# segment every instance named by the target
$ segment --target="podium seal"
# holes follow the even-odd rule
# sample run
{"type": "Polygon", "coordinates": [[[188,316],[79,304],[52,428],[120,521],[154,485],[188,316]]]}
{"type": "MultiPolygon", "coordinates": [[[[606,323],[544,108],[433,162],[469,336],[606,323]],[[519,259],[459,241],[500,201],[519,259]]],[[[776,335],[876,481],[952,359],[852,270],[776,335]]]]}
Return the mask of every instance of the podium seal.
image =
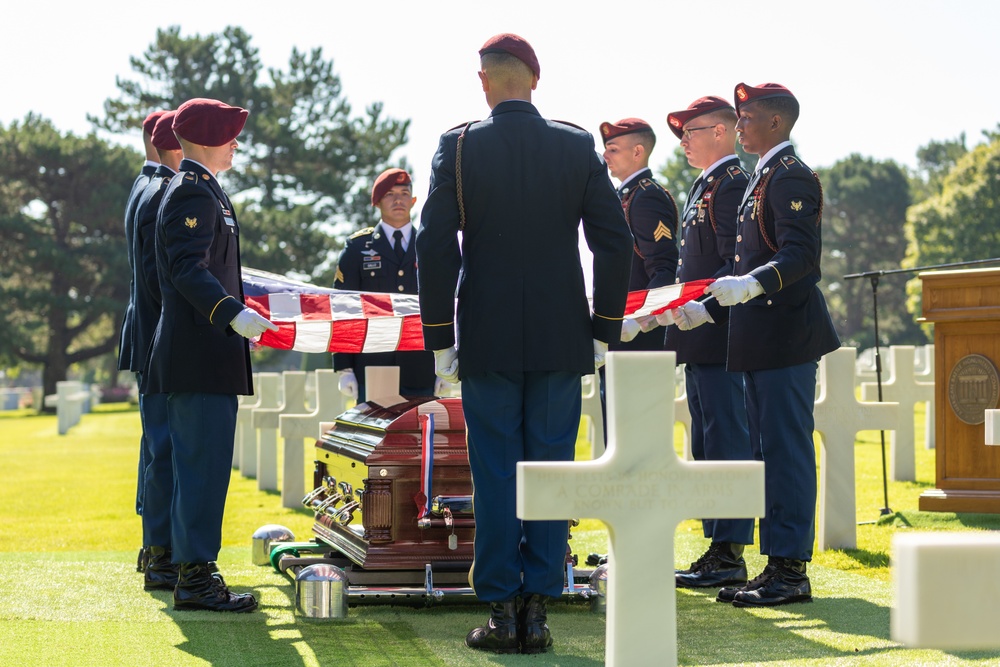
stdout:
{"type": "Polygon", "coordinates": [[[955,365],[949,377],[948,390],[949,403],[954,414],[963,422],[970,425],[982,424],[985,420],[985,410],[996,408],[1000,395],[1000,376],[994,363],[988,357],[978,354],[970,354],[960,359],[955,365]]]}

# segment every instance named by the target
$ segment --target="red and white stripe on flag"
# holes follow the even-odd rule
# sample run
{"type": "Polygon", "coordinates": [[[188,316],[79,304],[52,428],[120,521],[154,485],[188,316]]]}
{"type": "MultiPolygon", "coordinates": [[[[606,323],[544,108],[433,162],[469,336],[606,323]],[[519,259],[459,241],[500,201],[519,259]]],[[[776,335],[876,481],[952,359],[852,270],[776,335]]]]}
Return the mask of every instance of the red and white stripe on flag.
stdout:
{"type": "Polygon", "coordinates": [[[670,309],[674,309],[704,294],[704,289],[715,280],[710,278],[680,283],[652,289],[629,292],[625,313],[625,317],[638,317],[658,314],[670,309]]]}
{"type": "MultiPolygon", "coordinates": [[[[245,303],[278,326],[278,332],[265,331],[258,343],[263,346],[305,352],[358,353],[424,350],[418,295],[362,292],[322,288],[258,270],[244,268],[245,303]]],[[[625,313],[626,318],[653,315],[679,306],[702,295],[706,286],[712,283],[713,278],[629,292],[625,313]]]]}

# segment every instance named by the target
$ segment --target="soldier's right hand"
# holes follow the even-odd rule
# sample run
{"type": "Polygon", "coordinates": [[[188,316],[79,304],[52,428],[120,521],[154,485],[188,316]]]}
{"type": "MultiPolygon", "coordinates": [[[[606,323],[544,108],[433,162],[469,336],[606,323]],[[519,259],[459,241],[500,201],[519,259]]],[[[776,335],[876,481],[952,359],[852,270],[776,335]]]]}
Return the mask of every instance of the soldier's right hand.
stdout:
{"type": "Polygon", "coordinates": [[[260,315],[256,311],[246,306],[241,312],[236,315],[230,323],[230,325],[236,333],[246,338],[251,339],[259,337],[265,330],[278,331],[279,327],[260,315]]]}

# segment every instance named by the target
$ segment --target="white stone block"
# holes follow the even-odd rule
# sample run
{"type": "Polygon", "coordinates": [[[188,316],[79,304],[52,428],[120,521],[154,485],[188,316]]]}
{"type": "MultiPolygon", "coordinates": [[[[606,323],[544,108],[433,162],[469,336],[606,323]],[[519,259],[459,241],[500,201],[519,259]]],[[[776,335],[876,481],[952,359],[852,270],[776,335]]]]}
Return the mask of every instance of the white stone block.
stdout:
{"type": "Polygon", "coordinates": [[[994,409],[985,410],[985,444],[993,446],[1000,445],[1000,410],[994,409]]]}
{"type": "Polygon", "coordinates": [[[909,647],[948,650],[981,650],[1000,649],[1000,576],[1000,534],[993,532],[967,532],[953,533],[924,533],[898,534],[893,539],[893,574],[895,593],[895,604],[891,614],[891,638],[909,647]]]}

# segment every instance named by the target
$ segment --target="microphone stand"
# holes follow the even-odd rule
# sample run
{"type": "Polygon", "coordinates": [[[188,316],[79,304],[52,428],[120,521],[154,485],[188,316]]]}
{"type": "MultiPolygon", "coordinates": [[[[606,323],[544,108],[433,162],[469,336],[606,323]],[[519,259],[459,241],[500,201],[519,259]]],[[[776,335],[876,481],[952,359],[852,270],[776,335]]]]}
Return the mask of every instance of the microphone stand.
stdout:
{"type": "MultiPolygon", "coordinates": [[[[874,327],[875,341],[875,366],[877,385],[878,402],[883,402],[882,370],[879,337],[878,296],[877,291],[880,277],[893,274],[918,272],[927,270],[959,267],[990,263],[1000,262],[1000,258],[987,259],[916,267],[909,269],[880,270],[848,274],[841,277],[845,280],[861,278],[869,278],[872,289],[874,327]]],[[[885,430],[880,430],[883,491],[884,505],[880,510],[880,516],[894,514],[889,507],[888,494],[885,434],[885,430]]],[[[863,524],[874,522],[859,522],[863,524]]]]}

